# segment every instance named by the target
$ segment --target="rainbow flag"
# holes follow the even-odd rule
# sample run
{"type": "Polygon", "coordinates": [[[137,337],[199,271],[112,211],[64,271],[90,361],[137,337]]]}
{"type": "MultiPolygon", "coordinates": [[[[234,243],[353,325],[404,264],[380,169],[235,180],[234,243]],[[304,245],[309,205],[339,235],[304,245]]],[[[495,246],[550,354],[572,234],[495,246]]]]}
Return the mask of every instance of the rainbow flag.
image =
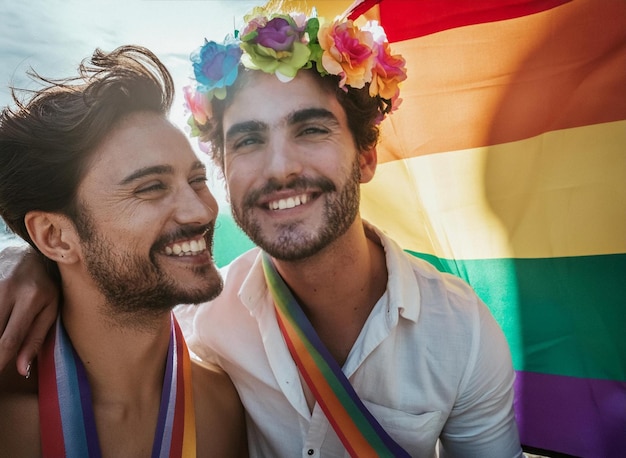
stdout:
{"type": "MultiPolygon", "coordinates": [[[[321,16],[332,17],[351,6],[353,18],[377,19],[385,27],[393,50],[407,58],[408,79],[401,88],[402,106],[381,125],[382,141],[378,148],[379,164],[374,181],[363,187],[362,215],[396,239],[407,251],[467,280],[487,304],[508,338],[517,375],[515,408],[524,448],[585,457],[624,456],[626,449],[626,2],[622,0],[412,0],[366,0],[362,1],[313,2],[321,16]]],[[[222,237],[230,238],[230,247],[217,262],[225,263],[253,244],[235,229],[229,216],[222,215],[215,248],[223,247],[222,237]]]]}

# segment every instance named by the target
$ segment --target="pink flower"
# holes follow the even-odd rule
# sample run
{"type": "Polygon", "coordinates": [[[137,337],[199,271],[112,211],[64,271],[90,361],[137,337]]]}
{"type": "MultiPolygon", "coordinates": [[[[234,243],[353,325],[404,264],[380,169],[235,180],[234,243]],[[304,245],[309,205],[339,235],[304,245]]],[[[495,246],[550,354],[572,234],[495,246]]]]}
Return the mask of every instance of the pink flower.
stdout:
{"type": "Polygon", "coordinates": [[[323,50],[322,65],[327,72],[341,77],[340,87],[347,85],[356,88],[362,88],[366,83],[370,82],[372,77],[373,55],[372,47],[374,43],[373,37],[370,32],[358,29],[351,20],[343,22],[335,22],[321,26],[318,35],[319,44],[323,50]]]}
{"type": "Polygon", "coordinates": [[[203,126],[212,115],[212,111],[210,103],[205,93],[194,91],[189,85],[183,88],[184,99],[186,107],[191,113],[196,123],[203,126]]]}
{"type": "Polygon", "coordinates": [[[370,95],[374,96],[378,95],[384,99],[390,100],[396,98],[399,93],[399,83],[407,79],[406,72],[405,59],[398,55],[392,55],[389,43],[385,42],[375,44],[375,53],[374,66],[372,70],[372,80],[370,84],[369,91],[370,95]]]}
{"type": "Polygon", "coordinates": [[[241,36],[247,35],[266,25],[268,21],[265,10],[261,7],[255,7],[252,12],[244,16],[246,24],[244,28],[241,32],[241,36]]]}

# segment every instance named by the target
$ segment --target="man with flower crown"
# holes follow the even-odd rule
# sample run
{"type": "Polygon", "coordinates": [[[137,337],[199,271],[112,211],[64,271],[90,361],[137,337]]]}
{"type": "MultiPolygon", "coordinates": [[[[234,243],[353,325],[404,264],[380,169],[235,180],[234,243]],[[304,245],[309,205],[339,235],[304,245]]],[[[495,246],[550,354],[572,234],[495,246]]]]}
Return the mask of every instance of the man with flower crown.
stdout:
{"type": "Polygon", "coordinates": [[[399,105],[399,86],[406,77],[405,59],[392,53],[382,28],[373,22],[361,27],[343,17],[329,22],[299,14],[270,13],[259,8],[248,16],[239,37],[220,44],[209,41],[191,56],[196,84],[185,91],[193,134],[223,172],[235,221],[259,247],[241,256],[224,269],[225,289],[221,296],[196,313],[190,347],[204,360],[216,362],[231,375],[247,411],[251,450],[254,456],[434,456],[439,448],[439,456],[517,457],[522,454],[512,408],[513,369],[506,340],[489,311],[467,284],[403,252],[397,243],[359,217],[359,187],[375,175],[378,124],[399,105]]]}
{"type": "Polygon", "coordinates": [[[202,360],[220,365],[231,376],[246,409],[250,454],[263,457],[400,456],[522,457],[512,406],[513,370],[507,342],[491,314],[472,289],[459,278],[439,272],[429,264],[405,253],[394,241],[359,216],[359,188],[375,175],[378,124],[399,106],[399,86],[407,76],[403,58],[392,53],[382,28],[373,22],[361,27],[343,16],[329,22],[314,16],[254,9],[242,30],[222,43],[208,41],[191,56],[196,84],[185,89],[192,133],[223,172],[235,221],[258,246],[223,268],[224,293],[201,309],[178,308],[180,318],[194,322],[188,345],[202,360]]]}

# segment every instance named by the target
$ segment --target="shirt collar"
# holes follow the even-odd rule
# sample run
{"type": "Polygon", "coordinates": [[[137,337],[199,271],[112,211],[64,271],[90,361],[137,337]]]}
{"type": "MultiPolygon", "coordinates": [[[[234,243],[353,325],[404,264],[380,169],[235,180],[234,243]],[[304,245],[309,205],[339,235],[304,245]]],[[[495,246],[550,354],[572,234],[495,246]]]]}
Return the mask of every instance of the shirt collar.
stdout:
{"type": "Polygon", "coordinates": [[[418,318],[420,309],[421,297],[420,291],[412,265],[410,256],[392,239],[381,230],[364,220],[365,231],[368,238],[380,244],[384,248],[388,274],[387,289],[390,316],[397,316],[398,314],[404,318],[415,322],[418,318]]]}
{"type": "MultiPolygon", "coordinates": [[[[381,245],[384,249],[388,272],[387,289],[390,317],[399,316],[412,321],[417,321],[420,308],[420,291],[409,256],[394,240],[387,236],[384,232],[364,220],[364,227],[366,235],[369,239],[381,245]]],[[[259,248],[252,249],[256,254],[248,273],[245,277],[239,290],[239,297],[244,305],[248,308],[251,314],[255,315],[256,309],[262,305],[269,292],[266,284],[262,266],[261,253],[259,248]]]]}

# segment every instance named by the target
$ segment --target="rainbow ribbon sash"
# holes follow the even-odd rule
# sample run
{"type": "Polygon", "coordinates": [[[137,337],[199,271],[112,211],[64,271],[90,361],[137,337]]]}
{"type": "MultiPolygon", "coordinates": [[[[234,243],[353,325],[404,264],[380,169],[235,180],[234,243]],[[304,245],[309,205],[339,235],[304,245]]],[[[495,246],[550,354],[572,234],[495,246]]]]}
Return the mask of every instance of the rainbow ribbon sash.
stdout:
{"type": "Polygon", "coordinates": [[[266,281],[274,300],[278,324],[292,356],[300,372],[339,438],[351,457],[411,457],[408,453],[389,436],[364,405],[338,364],[321,341],[308,319],[275,268],[269,256],[263,252],[262,259],[266,281]]]}
{"type": "MultiPolygon", "coordinates": [[[[101,456],[100,446],[93,413],[91,392],[84,366],[76,353],[59,317],[45,342],[38,360],[39,376],[39,409],[42,452],[44,457],[92,458],[101,456]]],[[[171,320],[171,333],[157,424],[151,456],[161,458],[196,457],[196,440],[195,417],[192,394],[190,357],[180,328],[172,313],[171,320]]]]}

